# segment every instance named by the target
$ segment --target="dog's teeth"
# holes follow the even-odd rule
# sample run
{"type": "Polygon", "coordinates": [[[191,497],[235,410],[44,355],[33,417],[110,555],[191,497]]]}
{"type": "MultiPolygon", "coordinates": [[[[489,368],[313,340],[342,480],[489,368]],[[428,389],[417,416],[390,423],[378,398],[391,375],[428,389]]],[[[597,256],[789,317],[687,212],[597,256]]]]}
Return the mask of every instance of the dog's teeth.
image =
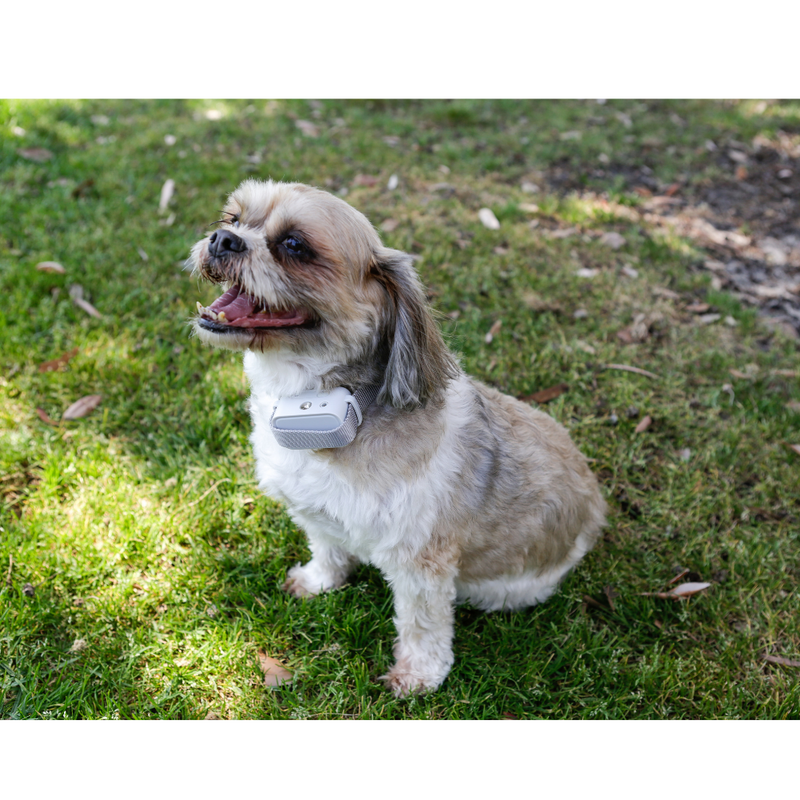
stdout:
{"type": "Polygon", "coordinates": [[[218,321],[225,321],[226,317],[224,311],[223,313],[222,311],[218,313],[217,318],[218,321]]]}
{"type": "Polygon", "coordinates": [[[198,301],[197,300],[196,305],[198,313],[202,313],[204,309],[204,306],[198,301]]]}
{"type": "Polygon", "coordinates": [[[212,310],[210,308],[206,309],[206,314],[210,315],[213,320],[216,321],[218,317],[217,313],[212,310]]]}

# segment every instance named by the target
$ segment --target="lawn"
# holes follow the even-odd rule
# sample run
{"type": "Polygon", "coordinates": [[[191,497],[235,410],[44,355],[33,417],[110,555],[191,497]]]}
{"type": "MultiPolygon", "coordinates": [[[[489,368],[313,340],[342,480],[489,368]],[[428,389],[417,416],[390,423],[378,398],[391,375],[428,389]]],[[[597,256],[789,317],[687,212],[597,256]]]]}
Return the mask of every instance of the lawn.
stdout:
{"type": "Polygon", "coordinates": [[[0,101],[0,292],[0,614],[0,718],[130,719],[797,719],[800,715],[800,431],[800,352],[788,325],[769,325],[703,265],[719,256],[645,212],[652,197],[695,197],[732,178],[721,154],[759,142],[799,146],[800,103],[620,101],[259,101],[0,101]],[[277,503],[258,493],[248,439],[247,389],[238,355],[204,348],[188,334],[196,300],[208,305],[218,293],[183,268],[191,245],[208,231],[229,191],[248,176],[307,182],[339,194],[369,217],[387,245],[413,253],[447,337],[468,373],[520,398],[561,385],[541,407],[567,426],[599,478],[611,512],[604,537],[548,603],[528,610],[487,615],[463,606],[456,612],[455,667],[439,691],[398,701],[376,681],[391,664],[392,596],[377,570],[364,565],[346,587],[312,600],[291,599],[280,588],[288,567],[309,557],[304,537],[277,503]],[[277,688],[265,688],[259,653],[279,660],[293,675],[277,688]],[[102,396],[93,412],[70,422],[61,416],[79,397],[102,396]],[[657,596],[687,581],[711,585],[683,599],[657,596]],[[491,208],[500,228],[487,228],[478,217],[491,208]],[[58,262],[64,273],[36,269],[40,262],[58,262]]]}

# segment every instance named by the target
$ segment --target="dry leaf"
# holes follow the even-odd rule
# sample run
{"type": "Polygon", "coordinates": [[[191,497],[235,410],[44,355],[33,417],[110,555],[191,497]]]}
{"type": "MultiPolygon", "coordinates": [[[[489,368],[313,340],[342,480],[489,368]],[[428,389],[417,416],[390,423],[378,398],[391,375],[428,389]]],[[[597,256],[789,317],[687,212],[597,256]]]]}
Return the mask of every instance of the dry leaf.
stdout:
{"type": "Polygon", "coordinates": [[[19,155],[26,159],[38,162],[43,162],[52,158],[53,156],[52,152],[44,148],[29,148],[27,149],[21,149],[17,151],[19,155]]]}
{"type": "Polygon", "coordinates": [[[659,376],[653,373],[643,369],[631,366],[619,364],[605,364],[602,369],[611,369],[629,372],[651,378],[658,379],[659,376]]]}
{"type": "Polygon", "coordinates": [[[643,596],[651,596],[663,599],[670,599],[677,600],[689,597],[697,593],[706,589],[712,585],[711,583],[701,582],[690,582],[681,584],[677,586],[669,592],[654,592],[642,593],[643,596]]]}
{"type": "Polygon", "coordinates": [[[655,287],[651,290],[653,295],[673,300],[679,300],[681,295],[674,291],[664,287],[655,287]]]}
{"type": "Polygon", "coordinates": [[[59,426],[59,423],[51,418],[41,407],[36,407],[36,412],[39,417],[44,423],[55,426],[59,426]]]}
{"type": "Polygon", "coordinates": [[[793,400],[786,403],[786,408],[796,413],[800,413],[800,401],[793,400]]]}
{"type": "Polygon", "coordinates": [[[616,333],[617,338],[624,344],[630,344],[634,343],[634,339],[632,334],[629,328],[624,328],[616,333]]]}
{"type": "Polygon", "coordinates": [[[374,176],[363,174],[357,174],[353,181],[353,185],[356,186],[373,187],[379,182],[379,178],[374,176]]]}
{"type": "Polygon", "coordinates": [[[740,379],[744,379],[751,380],[755,375],[745,373],[733,368],[729,368],[729,373],[734,377],[740,379]]]}
{"type": "Polygon", "coordinates": [[[63,420],[74,420],[82,418],[86,416],[94,410],[102,402],[102,395],[89,395],[83,397],[76,401],[66,410],[62,416],[63,420]]]}
{"type": "Polygon", "coordinates": [[[398,227],[399,223],[398,221],[390,218],[383,221],[380,226],[383,231],[387,233],[391,233],[393,231],[398,227]]]}
{"type": "Polygon", "coordinates": [[[689,582],[687,583],[680,584],[671,590],[670,594],[677,597],[689,596],[708,588],[713,584],[706,582],[689,582]]]}
{"type": "Polygon", "coordinates": [[[205,720],[221,720],[222,718],[217,714],[213,711],[209,711],[204,719],[205,720]]]}
{"type": "Polygon", "coordinates": [[[652,418],[648,415],[642,419],[636,427],[634,432],[639,433],[643,432],[649,428],[652,422],[652,418]]]}
{"type": "Polygon", "coordinates": [[[264,675],[264,680],[266,688],[272,688],[277,687],[282,683],[291,680],[292,674],[278,661],[266,655],[265,651],[259,650],[257,654],[259,661],[259,665],[264,675]]]}
{"type": "Polygon", "coordinates": [[[392,174],[389,179],[387,186],[387,190],[391,191],[395,190],[399,184],[399,178],[396,174],[392,174]]]}
{"type": "Polygon", "coordinates": [[[532,394],[519,397],[522,402],[530,402],[545,403],[561,395],[569,389],[569,384],[562,383],[555,386],[542,390],[536,392],[532,394]]]}
{"type": "Polygon", "coordinates": [[[710,314],[704,314],[699,317],[700,322],[705,325],[714,323],[721,319],[721,315],[716,313],[712,313],[710,314]]]}
{"type": "Polygon", "coordinates": [[[84,650],[89,646],[86,640],[82,638],[79,638],[74,641],[69,651],[69,652],[74,653],[78,653],[84,650]]]}
{"type": "Polygon", "coordinates": [[[162,187],[161,192],[158,209],[159,213],[163,213],[166,209],[174,193],[175,187],[175,183],[173,179],[167,179],[162,187]]]}
{"type": "Polygon", "coordinates": [[[496,320],[493,324],[488,332],[485,337],[485,341],[487,344],[491,343],[494,337],[499,331],[502,326],[502,320],[496,320]]]}
{"type": "Polygon", "coordinates": [[[57,262],[51,261],[43,261],[45,262],[40,262],[36,265],[36,269],[40,271],[56,273],[61,274],[65,274],[66,270],[62,265],[57,262]]]}
{"type": "Polygon", "coordinates": [[[701,302],[697,302],[687,306],[686,311],[693,313],[701,314],[709,311],[710,307],[708,303],[701,302]]]}
{"type": "Polygon", "coordinates": [[[102,314],[89,302],[81,298],[73,298],[74,304],[78,306],[88,314],[96,318],[102,318],[102,314]]]}
{"type": "Polygon", "coordinates": [[[43,363],[38,366],[38,371],[43,373],[57,370],[78,354],[79,350],[78,348],[74,348],[55,359],[43,363]]]}
{"type": "Polygon", "coordinates": [[[800,455],[800,444],[796,444],[786,443],[786,446],[793,451],[799,455],[800,455]]]}
{"type": "Polygon", "coordinates": [[[600,238],[600,242],[609,246],[615,250],[620,248],[626,243],[626,239],[620,234],[614,231],[610,231],[603,234],[600,238]]]}
{"type": "Polygon", "coordinates": [[[319,130],[315,124],[306,120],[297,120],[295,123],[296,127],[305,135],[312,138],[315,138],[319,136],[319,130]]]}
{"type": "Polygon", "coordinates": [[[592,268],[580,268],[575,272],[576,276],[584,278],[593,278],[598,274],[599,270],[592,268]]]}
{"type": "Polygon", "coordinates": [[[548,238],[557,239],[566,238],[575,234],[579,231],[577,227],[569,227],[571,228],[553,230],[545,234],[548,238]]]}
{"type": "Polygon", "coordinates": [[[481,223],[486,227],[493,230],[497,230],[500,228],[500,224],[495,215],[489,208],[481,208],[478,213],[478,217],[481,223]]]}
{"type": "Polygon", "coordinates": [[[763,658],[770,663],[786,666],[796,667],[800,667],[800,660],[789,659],[781,656],[765,655],[764,654],[763,658]]]}

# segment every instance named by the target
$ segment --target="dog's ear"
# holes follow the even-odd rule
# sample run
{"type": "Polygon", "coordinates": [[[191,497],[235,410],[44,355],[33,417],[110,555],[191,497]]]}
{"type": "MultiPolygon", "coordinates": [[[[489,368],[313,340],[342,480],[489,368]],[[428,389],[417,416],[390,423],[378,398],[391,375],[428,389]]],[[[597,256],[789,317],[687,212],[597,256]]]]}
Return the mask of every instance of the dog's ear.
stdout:
{"type": "Polygon", "coordinates": [[[388,297],[388,304],[384,325],[389,352],[383,385],[378,396],[378,402],[409,410],[425,404],[439,393],[459,372],[455,359],[445,344],[439,329],[433,317],[410,255],[383,247],[376,255],[371,272],[384,288],[388,297]]]}

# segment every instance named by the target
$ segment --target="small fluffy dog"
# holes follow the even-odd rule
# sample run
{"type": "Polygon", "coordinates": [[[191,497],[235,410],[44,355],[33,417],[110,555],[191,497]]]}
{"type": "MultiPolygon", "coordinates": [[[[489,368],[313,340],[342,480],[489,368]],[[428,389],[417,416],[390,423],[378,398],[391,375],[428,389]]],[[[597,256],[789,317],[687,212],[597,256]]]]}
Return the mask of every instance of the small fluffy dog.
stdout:
{"type": "Polygon", "coordinates": [[[431,313],[410,255],[384,247],[369,221],[343,200],[307,185],[247,180],[229,197],[219,229],[193,246],[190,263],[199,275],[228,289],[208,308],[199,305],[194,331],[205,344],[244,352],[244,368],[251,386],[252,440],[260,489],[282,502],[308,537],[312,560],[289,570],[284,588],[294,596],[314,595],[342,586],[359,560],[377,566],[393,588],[396,617],[395,663],[382,679],[399,696],[440,686],[452,666],[453,604],[466,601],[485,610],[512,609],[545,601],[565,575],[593,545],[605,520],[605,506],[595,478],[564,428],[547,415],[468,377],[446,346],[431,313]],[[372,386],[374,401],[360,409],[362,421],[349,445],[316,449],[288,449],[279,444],[270,424],[276,401],[310,391],[328,392],[338,386],[353,392],[372,386]]]}

